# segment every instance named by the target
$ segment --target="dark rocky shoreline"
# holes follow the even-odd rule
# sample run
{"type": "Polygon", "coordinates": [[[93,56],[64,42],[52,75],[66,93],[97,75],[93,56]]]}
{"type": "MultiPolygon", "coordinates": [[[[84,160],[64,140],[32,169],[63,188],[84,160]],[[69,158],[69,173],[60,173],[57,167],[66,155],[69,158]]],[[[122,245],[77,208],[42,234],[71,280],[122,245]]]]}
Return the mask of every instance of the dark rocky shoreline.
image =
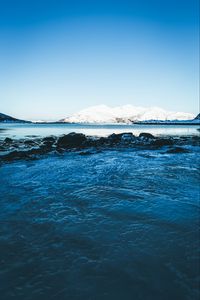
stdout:
{"type": "Polygon", "coordinates": [[[13,161],[20,159],[32,159],[50,153],[54,153],[61,154],[67,151],[75,151],[82,155],[87,155],[96,153],[98,151],[109,149],[121,149],[125,148],[140,149],[164,150],[164,153],[186,153],[190,151],[184,146],[200,146],[200,137],[198,136],[156,137],[149,133],[142,133],[137,137],[131,133],[113,134],[107,137],[95,137],[73,132],[59,137],[52,136],[48,136],[44,138],[39,138],[15,139],[7,138],[0,142],[0,163],[13,161]]]}

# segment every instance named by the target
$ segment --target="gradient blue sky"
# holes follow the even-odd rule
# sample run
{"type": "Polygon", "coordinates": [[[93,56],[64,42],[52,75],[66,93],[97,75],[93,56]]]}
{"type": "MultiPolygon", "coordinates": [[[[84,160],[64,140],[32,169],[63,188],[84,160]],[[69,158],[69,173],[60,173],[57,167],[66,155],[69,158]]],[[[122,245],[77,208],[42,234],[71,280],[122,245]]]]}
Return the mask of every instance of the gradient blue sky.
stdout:
{"type": "Polygon", "coordinates": [[[169,110],[192,112],[196,114],[199,109],[199,79],[198,0],[132,0],[114,1],[62,0],[37,0],[31,1],[23,0],[0,0],[0,112],[12,115],[19,118],[55,120],[66,116],[81,109],[92,105],[105,104],[113,106],[128,104],[143,106],[159,106],[169,110]]]}

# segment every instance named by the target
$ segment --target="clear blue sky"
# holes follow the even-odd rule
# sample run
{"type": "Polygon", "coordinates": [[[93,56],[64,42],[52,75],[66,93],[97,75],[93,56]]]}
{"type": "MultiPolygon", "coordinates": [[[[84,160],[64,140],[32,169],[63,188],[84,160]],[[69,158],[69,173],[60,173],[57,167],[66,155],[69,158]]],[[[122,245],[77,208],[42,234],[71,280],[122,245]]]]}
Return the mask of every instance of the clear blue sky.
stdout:
{"type": "Polygon", "coordinates": [[[169,110],[182,111],[197,113],[199,104],[199,60],[198,53],[199,49],[198,32],[198,0],[98,0],[22,0],[0,0],[0,112],[27,119],[59,119],[88,106],[102,104],[114,106],[128,104],[143,106],[159,106],[169,110]]]}

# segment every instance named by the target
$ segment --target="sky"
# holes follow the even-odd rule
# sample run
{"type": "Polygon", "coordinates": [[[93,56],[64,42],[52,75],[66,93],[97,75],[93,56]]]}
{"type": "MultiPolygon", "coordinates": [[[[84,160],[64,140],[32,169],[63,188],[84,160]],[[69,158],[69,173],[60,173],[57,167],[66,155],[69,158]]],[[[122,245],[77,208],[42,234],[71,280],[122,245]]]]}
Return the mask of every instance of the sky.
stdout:
{"type": "Polygon", "coordinates": [[[0,0],[0,112],[19,118],[34,120],[58,120],[89,106],[104,104],[111,106],[130,104],[137,106],[157,106],[168,110],[189,112],[197,114],[199,110],[199,30],[198,0],[78,0],[0,0]]]}

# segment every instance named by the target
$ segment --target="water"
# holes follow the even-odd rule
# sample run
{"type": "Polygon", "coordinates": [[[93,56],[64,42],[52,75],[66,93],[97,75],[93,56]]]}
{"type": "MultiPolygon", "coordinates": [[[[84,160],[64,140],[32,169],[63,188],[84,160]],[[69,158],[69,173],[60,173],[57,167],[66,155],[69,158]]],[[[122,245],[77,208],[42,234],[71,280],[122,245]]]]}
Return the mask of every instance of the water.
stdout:
{"type": "MultiPolygon", "coordinates": [[[[24,160],[0,165],[0,294],[2,300],[49,300],[53,299],[88,300],[169,300],[195,300],[199,299],[199,281],[200,275],[199,262],[199,211],[200,189],[199,184],[200,174],[199,170],[200,160],[198,146],[187,145],[188,153],[166,154],[167,146],[156,150],[127,148],[98,151],[91,155],[80,156],[78,152],[68,152],[60,155],[52,153],[36,160],[24,160]]],[[[24,137],[28,135],[41,135],[58,134],[81,130],[87,130],[97,135],[101,132],[107,135],[114,131],[138,131],[161,130],[160,134],[167,134],[163,127],[150,128],[126,126],[122,128],[118,126],[102,126],[98,127],[74,125],[12,125],[3,124],[11,129],[1,132],[2,136],[24,137]]],[[[173,133],[183,131],[179,134],[196,134],[195,128],[170,128],[173,133]]]]}
{"type": "Polygon", "coordinates": [[[113,133],[131,132],[136,135],[142,132],[148,132],[155,135],[195,135],[199,132],[196,130],[200,127],[197,125],[190,126],[176,125],[150,125],[152,126],[146,125],[97,125],[63,124],[32,124],[0,123],[0,139],[4,139],[5,137],[18,138],[23,138],[29,136],[36,136],[45,137],[43,136],[53,135],[57,136],[62,134],[66,134],[72,132],[76,132],[83,133],[87,135],[106,136],[113,133]]]}

